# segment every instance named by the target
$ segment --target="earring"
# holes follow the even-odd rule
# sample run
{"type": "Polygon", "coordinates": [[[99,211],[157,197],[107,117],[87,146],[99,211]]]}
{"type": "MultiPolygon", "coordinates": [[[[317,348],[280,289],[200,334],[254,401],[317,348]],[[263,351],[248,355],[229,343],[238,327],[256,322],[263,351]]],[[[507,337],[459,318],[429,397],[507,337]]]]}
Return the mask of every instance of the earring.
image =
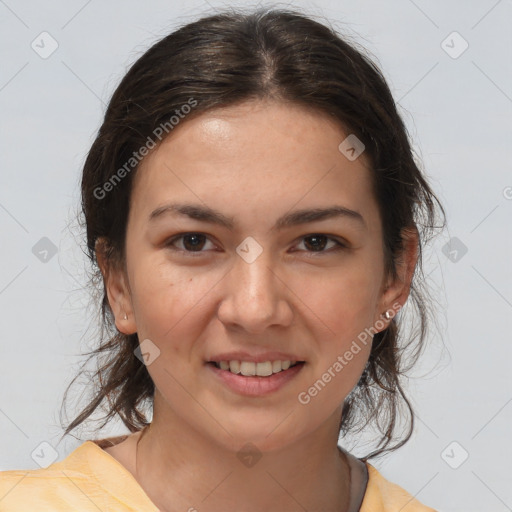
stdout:
{"type": "Polygon", "coordinates": [[[384,315],[386,319],[387,320],[388,320],[392,317],[391,316],[387,310],[384,314],[384,315]]]}
{"type": "Polygon", "coordinates": [[[124,313],[124,315],[123,319],[126,320],[128,319],[128,317],[126,313],[124,313]]]}

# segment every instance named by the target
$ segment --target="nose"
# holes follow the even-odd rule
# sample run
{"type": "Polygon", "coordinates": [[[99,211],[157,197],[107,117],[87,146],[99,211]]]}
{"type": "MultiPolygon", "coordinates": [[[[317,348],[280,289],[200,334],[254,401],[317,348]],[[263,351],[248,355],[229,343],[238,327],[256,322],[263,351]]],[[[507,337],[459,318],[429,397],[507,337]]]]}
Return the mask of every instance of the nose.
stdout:
{"type": "Polygon", "coordinates": [[[293,293],[290,287],[280,275],[272,261],[272,254],[268,251],[263,251],[255,260],[249,263],[237,254],[233,266],[223,280],[223,299],[217,311],[218,318],[229,328],[235,326],[252,334],[262,333],[270,326],[286,327],[292,323],[293,315],[289,300],[293,293]]]}

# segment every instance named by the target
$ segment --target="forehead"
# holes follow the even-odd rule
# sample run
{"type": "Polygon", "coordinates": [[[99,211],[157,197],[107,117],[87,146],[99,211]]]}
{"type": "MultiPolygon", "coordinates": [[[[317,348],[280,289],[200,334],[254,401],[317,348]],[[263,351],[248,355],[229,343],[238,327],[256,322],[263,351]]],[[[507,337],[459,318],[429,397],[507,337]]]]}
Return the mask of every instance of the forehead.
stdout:
{"type": "Polygon", "coordinates": [[[259,216],[296,207],[304,208],[336,203],[355,210],[364,211],[370,222],[376,220],[377,211],[372,189],[371,169],[364,154],[352,162],[339,149],[339,145],[348,135],[337,121],[327,115],[295,105],[271,102],[253,101],[203,113],[188,120],[184,118],[158,148],[145,158],[139,167],[133,184],[132,203],[134,216],[147,216],[157,207],[176,199],[203,203],[228,214],[239,215],[242,207],[245,213],[259,216]]]}

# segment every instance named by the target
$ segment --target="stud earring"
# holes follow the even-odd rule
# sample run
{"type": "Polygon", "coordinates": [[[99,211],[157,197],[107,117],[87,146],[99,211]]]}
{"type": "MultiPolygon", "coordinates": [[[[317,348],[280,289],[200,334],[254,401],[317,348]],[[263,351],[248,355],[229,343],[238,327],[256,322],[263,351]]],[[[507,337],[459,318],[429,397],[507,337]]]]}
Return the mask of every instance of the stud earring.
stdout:
{"type": "Polygon", "coordinates": [[[124,315],[123,319],[126,320],[128,319],[128,317],[126,313],[124,313],[124,315]]]}
{"type": "Polygon", "coordinates": [[[387,320],[388,320],[392,317],[391,316],[387,310],[384,314],[384,315],[386,319],[387,320]]]}

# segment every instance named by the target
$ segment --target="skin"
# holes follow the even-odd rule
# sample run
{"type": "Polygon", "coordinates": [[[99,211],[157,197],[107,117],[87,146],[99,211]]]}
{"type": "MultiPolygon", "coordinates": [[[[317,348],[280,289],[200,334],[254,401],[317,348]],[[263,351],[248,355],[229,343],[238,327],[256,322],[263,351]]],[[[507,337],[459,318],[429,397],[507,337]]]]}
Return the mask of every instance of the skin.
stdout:
{"type": "MultiPolygon", "coordinates": [[[[131,471],[153,502],[162,510],[188,510],[191,506],[201,511],[240,510],[348,510],[348,466],[337,447],[342,404],[359,379],[370,354],[371,339],[307,406],[298,402],[298,393],[308,390],[364,330],[375,325],[385,311],[406,303],[417,258],[417,232],[407,234],[406,247],[395,282],[384,275],[381,221],[371,186],[371,172],[364,154],[351,162],[337,148],[348,135],[332,118],[299,106],[272,102],[253,101],[209,112],[181,122],[164,142],[144,159],[134,179],[126,239],[126,265],[120,268],[110,265],[97,250],[117,328],[127,335],[138,331],[139,340],[149,339],[161,353],[147,368],[156,386],[152,424],[142,437],[135,460],[136,433],[108,451],[131,471]],[[233,350],[294,352],[307,362],[299,373],[280,390],[264,397],[243,397],[224,386],[205,363],[216,354],[233,350]],[[177,201],[209,206],[234,219],[235,230],[185,217],[164,215],[149,223],[150,212],[164,204],[177,201]],[[365,225],[341,217],[273,230],[277,218],[296,209],[327,207],[336,204],[358,211],[364,217],[365,225]],[[235,251],[246,237],[253,237],[264,251],[250,264],[235,251]],[[235,455],[248,441],[257,447],[262,457],[253,467],[245,467],[235,455]],[[196,253],[184,239],[170,240],[183,233],[204,233],[196,253]],[[329,235],[318,251],[309,237],[312,233],[329,235]],[[339,251],[333,239],[348,245],[339,251]]],[[[384,320],[377,331],[385,329],[390,321],[384,320]]]]}

